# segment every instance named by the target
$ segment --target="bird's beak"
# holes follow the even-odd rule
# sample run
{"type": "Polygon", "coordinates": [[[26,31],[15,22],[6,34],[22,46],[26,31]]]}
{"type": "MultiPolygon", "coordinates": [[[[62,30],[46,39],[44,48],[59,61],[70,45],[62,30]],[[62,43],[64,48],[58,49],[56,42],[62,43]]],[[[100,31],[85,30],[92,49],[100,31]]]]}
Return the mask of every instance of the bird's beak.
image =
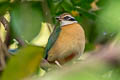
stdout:
{"type": "Polygon", "coordinates": [[[61,21],[59,15],[58,17],[57,15],[56,20],[61,21]]]}

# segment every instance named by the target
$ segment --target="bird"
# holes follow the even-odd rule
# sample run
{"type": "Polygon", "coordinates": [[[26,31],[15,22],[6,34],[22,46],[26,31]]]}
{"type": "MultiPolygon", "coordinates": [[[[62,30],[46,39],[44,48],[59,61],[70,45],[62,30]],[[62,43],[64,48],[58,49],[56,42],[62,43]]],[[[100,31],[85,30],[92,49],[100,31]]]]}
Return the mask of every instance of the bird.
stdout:
{"type": "Polygon", "coordinates": [[[64,13],[59,16],[57,17],[56,18],[60,24],[60,26],[54,28],[54,29],[48,40],[48,42],[45,49],[45,59],[50,63],[55,63],[56,60],[59,64],[61,64],[62,65],[70,61],[77,59],[83,54],[85,46],[85,33],[83,28],[82,27],[75,19],[71,14],[67,13],[64,13]]]}

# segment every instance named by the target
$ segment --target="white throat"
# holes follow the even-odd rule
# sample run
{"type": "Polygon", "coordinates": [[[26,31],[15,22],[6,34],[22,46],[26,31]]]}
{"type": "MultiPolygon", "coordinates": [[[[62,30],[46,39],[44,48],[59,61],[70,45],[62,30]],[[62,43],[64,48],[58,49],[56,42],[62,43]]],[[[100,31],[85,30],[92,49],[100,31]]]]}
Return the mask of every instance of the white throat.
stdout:
{"type": "Polygon", "coordinates": [[[63,26],[75,23],[77,23],[77,21],[61,21],[60,24],[60,26],[63,26]]]}

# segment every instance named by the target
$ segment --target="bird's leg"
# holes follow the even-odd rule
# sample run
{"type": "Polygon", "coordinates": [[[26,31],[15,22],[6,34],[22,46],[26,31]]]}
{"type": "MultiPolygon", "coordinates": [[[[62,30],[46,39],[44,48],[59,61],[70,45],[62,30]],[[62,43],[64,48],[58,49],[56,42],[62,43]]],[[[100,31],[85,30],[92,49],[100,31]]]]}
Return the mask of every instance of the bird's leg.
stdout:
{"type": "Polygon", "coordinates": [[[43,59],[42,60],[40,64],[40,67],[46,71],[46,73],[51,66],[47,60],[43,59]]]}
{"type": "Polygon", "coordinates": [[[58,67],[62,68],[62,66],[56,59],[55,63],[58,67]]]}

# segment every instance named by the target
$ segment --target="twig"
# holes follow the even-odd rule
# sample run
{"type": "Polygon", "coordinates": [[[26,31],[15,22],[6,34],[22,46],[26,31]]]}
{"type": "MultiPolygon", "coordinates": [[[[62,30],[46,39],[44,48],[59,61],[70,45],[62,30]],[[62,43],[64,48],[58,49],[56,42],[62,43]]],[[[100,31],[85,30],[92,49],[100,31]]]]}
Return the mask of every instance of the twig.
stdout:
{"type": "MultiPolygon", "coordinates": [[[[44,14],[42,15],[46,18],[45,19],[46,22],[51,24],[52,27],[53,25],[53,21],[50,10],[49,8],[46,0],[43,0],[41,1],[42,5],[42,9],[44,14]]],[[[52,31],[49,25],[48,24],[49,31],[52,32],[52,31]]]]}
{"type": "Polygon", "coordinates": [[[1,24],[2,23],[5,28],[5,29],[7,32],[5,40],[5,43],[7,47],[9,46],[10,34],[10,30],[9,23],[4,16],[1,16],[0,19],[1,24]]]}
{"type": "Polygon", "coordinates": [[[2,41],[0,37],[0,71],[3,71],[6,65],[6,58],[9,58],[10,56],[10,54],[9,54],[6,46],[2,41]]]}
{"type": "Polygon", "coordinates": [[[48,27],[50,33],[52,33],[53,29],[53,27],[49,26],[51,25],[47,23],[47,27],[48,27]]]}
{"type": "Polygon", "coordinates": [[[24,46],[25,44],[25,42],[21,39],[17,37],[16,39],[20,45],[20,46],[24,46]]]}
{"type": "MultiPolygon", "coordinates": [[[[11,38],[10,35],[10,28],[9,23],[4,16],[1,16],[0,19],[1,24],[2,23],[5,28],[5,29],[7,32],[5,40],[5,43],[7,47],[11,44],[9,43],[11,38]]],[[[20,38],[16,38],[17,42],[18,41],[21,46],[24,46],[24,43],[20,38]]]]}
{"type": "Polygon", "coordinates": [[[42,6],[43,10],[42,8],[44,14],[43,14],[45,18],[46,22],[51,23],[49,24],[53,25],[53,21],[52,18],[49,7],[48,6],[47,1],[46,0],[42,0],[42,6]]]}

